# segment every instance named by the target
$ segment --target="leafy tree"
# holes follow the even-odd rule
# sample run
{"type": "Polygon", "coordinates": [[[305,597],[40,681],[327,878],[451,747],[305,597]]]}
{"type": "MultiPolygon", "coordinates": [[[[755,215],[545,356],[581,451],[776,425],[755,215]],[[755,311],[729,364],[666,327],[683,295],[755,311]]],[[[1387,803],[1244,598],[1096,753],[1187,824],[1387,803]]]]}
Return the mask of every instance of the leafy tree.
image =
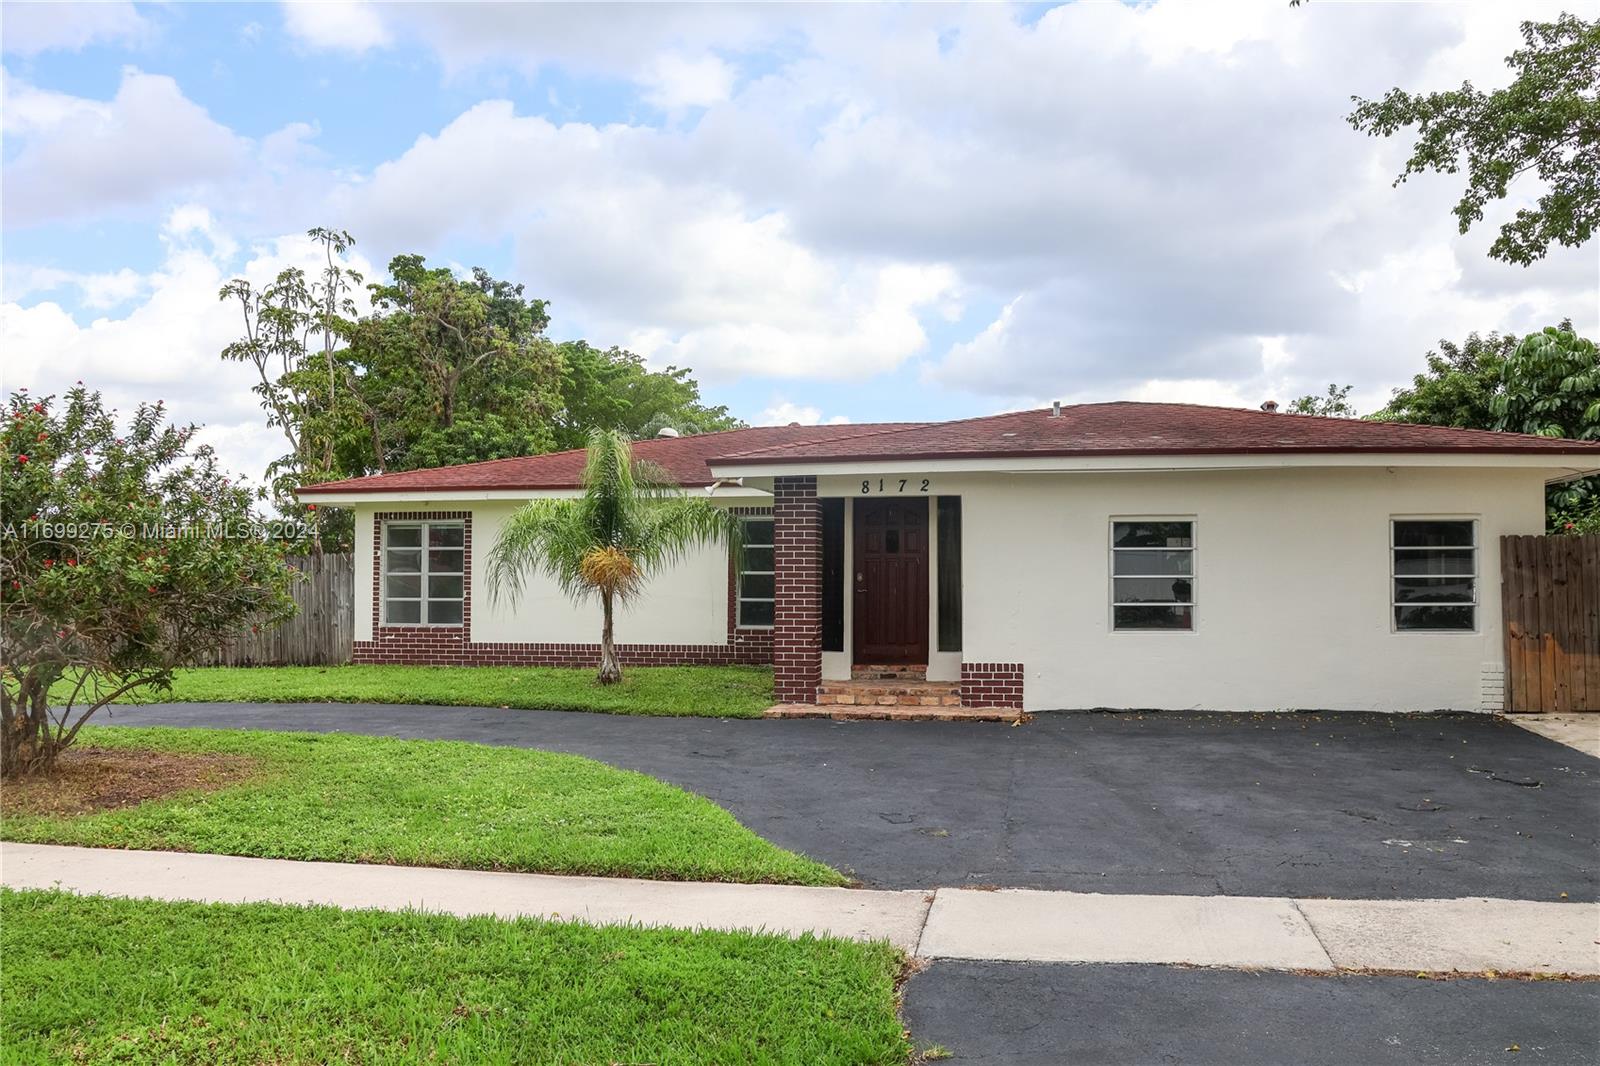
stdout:
{"type": "MultiPolygon", "coordinates": [[[[299,514],[294,495],[296,488],[337,477],[336,452],[341,415],[356,397],[352,373],[337,354],[339,337],[356,310],[351,292],[363,277],[345,266],[341,258],[355,242],[347,232],[317,227],[307,232],[323,249],[326,265],[315,279],[296,267],[286,268],[261,290],[242,277],[230,280],[218,293],[221,301],[237,300],[243,313],[244,335],[223,349],[222,359],[251,364],[259,377],[254,389],[268,415],[268,424],[281,428],[291,451],[266,468],[273,499],[284,514],[299,514]]],[[[314,550],[322,550],[326,512],[306,512],[312,526],[314,550]]]]}
{"type": "MultiPolygon", "coordinates": [[[[1415,377],[1411,388],[1397,390],[1387,407],[1369,417],[1380,420],[1528,433],[1585,440],[1600,439],[1600,370],[1594,342],[1578,337],[1569,321],[1522,338],[1492,333],[1485,337],[1472,333],[1461,346],[1441,340],[1440,351],[1427,353],[1428,372],[1415,377]]],[[[1548,527],[1552,532],[1600,530],[1600,479],[1590,477],[1550,487],[1547,494],[1548,527]]]]}
{"type": "Polygon", "coordinates": [[[685,435],[744,427],[745,423],[731,416],[725,406],[708,407],[701,403],[698,384],[687,369],[670,367],[663,371],[649,371],[640,356],[615,347],[602,351],[579,339],[559,345],[562,362],[562,401],[554,429],[555,445],[558,449],[582,447],[593,428],[618,429],[637,439],[652,437],[668,426],[685,435]]]}
{"type": "MultiPolygon", "coordinates": [[[[551,417],[559,402],[560,361],[554,346],[542,334],[548,322],[544,301],[524,298],[523,287],[493,278],[480,267],[467,279],[458,278],[447,268],[428,268],[421,256],[403,255],[391,260],[387,282],[370,286],[375,312],[350,327],[348,357],[358,372],[360,393],[377,426],[371,449],[358,448],[345,461],[347,475],[453,464],[543,452],[552,447],[551,417]]],[[[347,435],[355,443],[361,434],[347,435]]]]}
{"type": "Polygon", "coordinates": [[[292,614],[282,543],[261,538],[253,524],[251,491],[226,479],[209,448],[188,449],[193,428],[166,425],[162,404],[140,406],[123,434],[97,394],[78,386],[68,392],[63,410],[50,397],[35,402],[22,391],[10,395],[0,436],[0,722],[0,776],[48,770],[88,718],[113,698],[142,687],[166,687],[175,667],[223,646],[248,623],[270,624],[292,614]],[[65,694],[50,691],[63,678],[71,683],[65,694]]]}
{"type": "Polygon", "coordinates": [[[1417,95],[1395,88],[1376,102],[1353,97],[1356,106],[1347,121],[1368,135],[1388,137],[1405,127],[1417,126],[1417,140],[1396,185],[1412,175],[1431,171],[1453,174],[1466,167],[1468,184],[1453,210],[1463,234],[1482,218],[1488,202],[1506,198],[1511,181],[1532,171],[1547,187],[1533,208],[1523,208],[1502,227],[1488,254],[1493,258],[1526,266],[1543,257],[1552,244],[1574,247],[1590,239],[1600,216],[1600,19],[1590,23],[1565,12],[1554,22],[1523,22],[1520,29],[1525,46],[1508,56],[1505,63],[1517,74],[1509,86],[1484,93],[1465,81],[1459,89],[1417,95]]]}
{"type": "Polygon", "coordinates": [[[1414,377],[1411,389],[1396,389],[1388,405],[1369,417],[1375,420],[1483,429],[1493,428],[1496,418],[1490,403],[1500,385],[1502,368],[1519,341],[1515,335],[1492,332],[1486,337],[1474,332],[1460,345],[1441,338],[1439,350],[1426,353],[1427,371],[1414,377]]]}
{"type": "Polygon", "coordinates": [[[1357,414],[1355,408],[1347,399],[1354,386],[1348,384],[1341,386],[1330,382],[1326,394],[1322,396],[1311,394],[1304,395],[1291,402],[1288,408],[1289,413],[1302,414],[1326,417],[1355,418],[1357,414]]]}
{"type": "MultiPolygon", "coordinates": [[[[1578,336],[1570,328],[1550,327],[1522,339],[1502,369],[1501,387],[1491,399],[1496,429],[1588,441],[1600,440],[1600,355],[1594,342],[1578,336]]],[[[1600,477],[1587,477],[1552,486],[1548,492],[1551,531],[1568,532],[1600,529],[1600,477]]]]}
{"type": "Polygon", "coordinates": [[[602,611],[601,655],[597,680],[603,685],[622,681],[622,669],[614,648],[614,609],[640,594],[650,577],[681,559],[693,547],[722,543],[739,552],[742,540],[739,518],[707,499],[684,494],[658,466],[633,459],[628,436],[617,430],[596,429],[590,433],[580,498],[537,500],[524,505],[509,518],[489,556],[490,584],[495,596],[518,597],[527,574],[541,573],[553,579],[575,602],[598,598],[602,611]]]}

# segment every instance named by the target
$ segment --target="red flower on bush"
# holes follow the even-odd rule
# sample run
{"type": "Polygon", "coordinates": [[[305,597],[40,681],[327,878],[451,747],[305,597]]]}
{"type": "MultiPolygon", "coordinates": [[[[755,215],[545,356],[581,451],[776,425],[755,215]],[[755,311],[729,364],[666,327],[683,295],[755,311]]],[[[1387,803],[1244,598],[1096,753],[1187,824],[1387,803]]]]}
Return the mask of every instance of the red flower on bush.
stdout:
{"type": "Polygon", "coordinates": [[[29,456],[25,454],[20,454],[18,457],[19,464],[26,464],[29,460],[29,456]]]}
{"type": "Polygon", "coordinates": [[[49,569],[53,567],[54,563],[54,559],[45,559],[42,564],[45,569],[49,569]]]}

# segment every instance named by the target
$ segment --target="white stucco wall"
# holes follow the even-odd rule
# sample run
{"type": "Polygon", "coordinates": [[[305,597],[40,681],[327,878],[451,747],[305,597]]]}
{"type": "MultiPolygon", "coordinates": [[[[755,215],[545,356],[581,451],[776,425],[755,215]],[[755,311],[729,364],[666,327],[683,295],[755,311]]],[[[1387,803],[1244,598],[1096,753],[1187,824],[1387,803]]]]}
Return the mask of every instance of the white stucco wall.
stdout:
{"type": "MultiPolygon", "coordinates": [[[[515,605],[504,599],[495,602],[484,579],[486,555],[497,540],[503,523],[519,504],[512,501],[443,504],[433,507],[414,503],[356,507],[356,553],[358,577],[354,589],[356,640],[372,639],[372,584],[362,560],[372,560],[372,519],[375,511],[469,511],[473,514],[472,635],[473,642],[559,642],[598,643],[602,619],[598,602],[574,605],[547,577],[529,577],[515,605]]],[[[727,554],[725,548],[699,550],[650,580],[644,596],[618,613],[616,625],[618,643],[723,644],[727,643],[727,554]]],[[[760,500],[740,500],[747,506],[760,500]]]]}
{"type": "MultiPolygon", "coordinates": [[[[1502,669],[1498,537],[1543,531],[1543,469],[1351,467],[1214,471],[933,474],[928,495],[959,495],[963,501],[963,651],[960,657],[932,656],[931,674],[954,677],[960,660],[1026,664],[1026,706],[1032,710],[1093,707],[1243,710],[1298,708],[1396,711],[1482,708],[1482,679],[1502,669]],[[1409,633],[1392,631],[1389,544],[1390,517],[1471,517],[1478,520],[1478,628],[1471,633],[1409,633]],[[1113,517],[1193,517],[1196,524],[1196,627],[1193,632],[1111,631],[1109,523],[1113,517]]],[[[619,618],[619,640],[628,643],[724,644],[726,637],[726,561],[722,551],[702,552],[654,581],[647,596],[619,618]]],[[[575,608],[549,583],[535,579],[516,608],[492,604],[480,579],[473,592],[475,641],[590,642],[599,639],[598,607],[575,608]]],[[[515,502],[357,505],[356,558],[370,560],[373,510],[473,510],[476,570],[515,502]]],[[[356,639],[371,639],[371,581],[356,580],[356,639]]],[[[824,496],[860,496],[860,475],[822,477],[818,489],[824,496]]],[[[849,652],[824,657],[825,677],[849,676],[849,652]]]]}
{"type": "Polygon", "coordinates": [[[1543,531],[1543,472],[1536,470],[1364,469],[1115,474],[955,475],[936,478],[933,492],[963,496],[964,659],[1025,663],[1028,709],[1115,707],[1263,710],[1289,708],[1384,710],[1481,709],[1480,680],[1502,666],[1498,537],[1543,531]],[[1391,623],[1389,521],[1391,517],[1445,516],[1478,518],[1478,630],[1468,633],[1394,632],[1391,623]],[[1196,626],[1192,632],[1111,631],[1109,523],[1113,516],[1194,516],[1196,527],[1196,626]]]}

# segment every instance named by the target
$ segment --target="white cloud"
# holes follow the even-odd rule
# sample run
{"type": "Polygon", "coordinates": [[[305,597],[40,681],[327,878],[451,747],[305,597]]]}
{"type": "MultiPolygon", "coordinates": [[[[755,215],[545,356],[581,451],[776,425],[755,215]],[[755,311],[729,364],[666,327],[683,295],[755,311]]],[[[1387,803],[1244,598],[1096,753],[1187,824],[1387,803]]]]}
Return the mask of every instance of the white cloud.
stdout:
{"type": "Polygon", "coordinates": [[[131,0],[106,0],[102,2],[67,3],[63,2],[10,2],[0,5],[0,36],[6,52],[29,56],[56,49],[77,50],[94,43],[113,42],[137,45],[148,39],[152,32],[151,24],[139,14],[131,0]]]}
{"type": "Polygon", "coordinates": [[[948,266],[821,255],[796,238],[783,211],[755,212],[742,198],[713,184],[652,177],[650,161],[676,148],[651,131],[622,126],[555,125],[540,117],[517,116],[507,100],[481,103],[373,174],[348,201],[354,230],[393,247],[429,247],[454,232],[483,237],[511,232],[517,239],[520,274],[594,335],[618,339],[659,365],[689,366],[711,381],[752,373],[781,377],[859,378],[894,368],[927,347],[920,314],[954,294],[957,280],[948,266]],[[462,158],[477,162],[463,171],[462,158]]]}
{"type": "Polygon", "coordinates": [[[15,302],[36,294],[68,287],[79,289],[79,302],[86,308],[97,310],[107,309],[130,300],[145,290],[147,279],[127,267],[114,272],[82,273],[55,268],[8,262],[4,264],[4,298],[15,302]]]}
{"type": "Polygon", "coordinates": [[[763,410],[754,423],[763,426],[783,426],[796,424],[806,426],[823,424],[830,425],[848,424],[850,420],[847,416],[839,415],[824,417],[820,409],[813,406],[796,404],[785,400],[780,400],[763,410]]]}
{"type": "Polygon", "coordinates": [[[392,38],[376,5],[360,0],[290,0],[281,5],[286,29],[301,44],[314,48],[360,53],[390,44],[392,38]]]}
{"type": "Polygon", "coordinates": [[[672,52],[658,57],[650,64],[640,78],[646,100],[660,108],[671,111],[694,107],[705,107],[725,101],[730,97],[735,77],[734,69],[717,57],[708,55],[693,60],[672,52]]]}
{"type": "Polygon", "coordinates": [[[5,131],[21,143],[16,155],[7,165],[4,212],[7,225],[30,225],[52,220],[111,213],[121,208],[151,204],[201,184],[221,181],[242,172],[251,144],[209,117],[206,111],[186,98],[171,77],[148,74],[126,67],[115,97],[107,103],[37,89],[7,75],[5,131]]]}
{"type": "MultiPolygon", "coordinates": [[[[202,207],[188,205],[172,212],[163,229],[165,257],[159,269],[136,281],[146,297],[118,317],[99,317],[83,326],[57,302],[43,301],[24,308],[11,292],[0,309],[0,350],[6,351],[5,389],[24,387],[37,394],[58,393],[78,379],[104,391],[108,403],[128,412],[142,402],[164,399],[174,420],[204,423],[199,439],[215,446],[226,465],[259,481],[266,464],[287,450],[280,431],[267,427],[256,396],[252,392],[254,369],[220,360],[221,349],[242,333],[239,307],[218,300],[218,290],[230,277],[241,276],[260,286],[289,264],[313,271],[321,262],[320,250],[304,236],[289,236],[262,242],[240,258],[237,244],[202,207]]],[[[351,265],[370,274],[371,263],[356,258],[351,265]]]]}
{"type": "Polygon", "coordinates": [[[552,301],[558,333],[629,345],[657,364],[689,365],[707,382],[785,379],[772,411],[808,413],[801,381],[862,379],[915,363],[927,388],[958,392],[972,408],[1046,399],[1170,398],[1252,405],[1350,381],[1369,408],[1416,371],[1437,338],[1493,329],[1522,331],[1571,313],[1587,331],[1596,326],[1594,249],[1557,253],[1526,271],[1486,260],[1496,216],[1461,239],[1448,212],[1461,178],[1428,176],[1391,188],[1408,146],[1356,134],[1343,120],[1352,93],[1502,81],[1519,13],[1502,5],[1190,4],[1166,1],[1142,5],[1070,4],[1029,18],[1001,6],[840,6],[415,4],[284,10],[303,44],[359,52],[397,42],[431,46],[449,77],[481,74],[485,85],[556,64],[567,74],[558,106],[584,116],[590,75],[631,81],[639,93],[610,124],[553,121],[497,98],[477,103],[369,171],[321,155],[310,118],[253,143],[221,130],[170,85],[160,125],[134,123],[124,99],[88,100],[6,83],[5,129],[19,146],[6,174],[9,212],[22,174],[23,209],[60,218],[195,195],[236,233],[274,233],[333,218],[383,254],[419,250],[438,263],[467,258],[465,248],[511,243],[515,279],[552,301]],[[198,131],[155,163],[134,150],[131,170],[106,164],[108,130],[137,127],[162,146],[173,122],[198,131]],[[82,145],[98,163],[103,189],[73,171],[82,145]],[[59,144],[53,170],[29,161],[59,144]]]}

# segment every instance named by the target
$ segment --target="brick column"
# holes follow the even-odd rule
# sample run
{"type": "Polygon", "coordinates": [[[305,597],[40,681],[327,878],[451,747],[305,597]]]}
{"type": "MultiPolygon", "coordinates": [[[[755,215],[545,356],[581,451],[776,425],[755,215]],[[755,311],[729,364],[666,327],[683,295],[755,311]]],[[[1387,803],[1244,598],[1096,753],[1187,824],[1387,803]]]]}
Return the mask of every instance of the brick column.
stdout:
{"type": "Polygon", "coordinates": [[[821,681],[821,581],[822,574],[821,511],[815,476],[777,477],[774,484],[775,614],[773,637],[773,659],[776,700],[781,703],[814,704],[821,681]]]}

